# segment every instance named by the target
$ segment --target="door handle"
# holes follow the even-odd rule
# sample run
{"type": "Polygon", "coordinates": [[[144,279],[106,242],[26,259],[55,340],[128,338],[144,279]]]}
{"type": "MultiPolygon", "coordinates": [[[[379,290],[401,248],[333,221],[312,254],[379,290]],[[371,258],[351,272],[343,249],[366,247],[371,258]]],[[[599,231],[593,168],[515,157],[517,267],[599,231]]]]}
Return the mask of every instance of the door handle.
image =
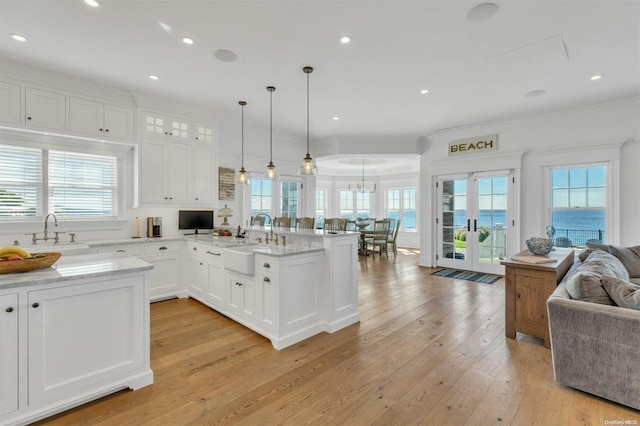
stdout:
{"type": "Polygon", "coordinates": [[[477,219],[474,219],[474,232],[477,232],[477,219]]]}
{"type": "Polygon", "coordinates": [[[470,219],[468,219],[467,222],[467,231],[470,232],[471,230],[470,219]]]}

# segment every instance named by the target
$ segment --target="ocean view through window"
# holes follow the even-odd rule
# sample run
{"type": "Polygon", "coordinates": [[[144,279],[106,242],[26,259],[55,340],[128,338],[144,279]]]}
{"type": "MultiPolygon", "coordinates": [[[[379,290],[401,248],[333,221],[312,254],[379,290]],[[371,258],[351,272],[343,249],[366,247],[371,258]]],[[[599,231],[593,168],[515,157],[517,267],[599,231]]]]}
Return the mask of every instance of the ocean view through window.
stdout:
{"type": "Polygon", "coordinates": [[[550,168],[551,178],[551,212],[550,223],[555,229],[554,244],[558,246],[575,247],[584,247],[587,241],[606,243],[605,235],[607,210],[606,199],[606,165],[589,165],[586,166],[550,168]]]}

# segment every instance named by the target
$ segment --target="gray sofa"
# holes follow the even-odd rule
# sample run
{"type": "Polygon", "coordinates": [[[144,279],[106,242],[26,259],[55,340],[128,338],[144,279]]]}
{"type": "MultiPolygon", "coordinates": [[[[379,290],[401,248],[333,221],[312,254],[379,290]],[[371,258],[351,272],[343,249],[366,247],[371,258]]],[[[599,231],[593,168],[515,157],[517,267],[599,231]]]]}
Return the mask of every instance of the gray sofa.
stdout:
{"type": "MultiPolygon", "coordinates": [[[[588,291],[584,294],[575,294],[580,292],[580,285],[591,280],[591,284],[610,280],[603,276],[618,275],[615,279],[623,280],[626,271],[619,272],[619,264],[607,269],[609,261],[605,262],[604,272],[597,268],[588,268],[589,261],[596,255],[582,252],[581,256],[584,262],[577,258],[575,263],[565,276],[547,302],[553,364],[556,381],[567,386],[640,410],[640,311],[619,306],[607,295],[604,286],[595,290],[605,292],[596,294],[588,291]]],[[[638,272],[634,272],[631,277],[627,276],[626,281],[640,285],[640,277],[632,277],[638,272]]],[[[600,258],[606,257],[600,252],[600,258]]]]}

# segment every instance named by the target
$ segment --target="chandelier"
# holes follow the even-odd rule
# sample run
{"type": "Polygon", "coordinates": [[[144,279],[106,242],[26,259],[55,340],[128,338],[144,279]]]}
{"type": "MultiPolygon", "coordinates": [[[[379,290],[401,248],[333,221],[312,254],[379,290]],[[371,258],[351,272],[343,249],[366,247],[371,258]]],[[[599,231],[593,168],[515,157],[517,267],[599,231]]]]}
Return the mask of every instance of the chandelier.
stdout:
{"type": "Polygon", "coordinates": [[[372,188],[369,184],[368,188],[365,182],[365,180],[364,165],[365,167],[365,160],[363,157],[362,162],[362,180],[358,182],[353,185],[349,184],[349,190],[353,190],[357,192],[366,193],[374,193],[376,190],[376,185],[374,182],[372,188]],[[354,186],[354,188],[351,187],[354,186]]]}

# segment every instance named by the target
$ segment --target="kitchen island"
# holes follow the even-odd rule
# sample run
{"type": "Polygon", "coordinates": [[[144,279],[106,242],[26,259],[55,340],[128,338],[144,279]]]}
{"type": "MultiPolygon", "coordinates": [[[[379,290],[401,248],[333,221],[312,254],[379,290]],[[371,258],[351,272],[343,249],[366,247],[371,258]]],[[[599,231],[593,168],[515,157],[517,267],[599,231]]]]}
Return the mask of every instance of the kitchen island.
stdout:
{"type": "Polygon", "coordinates": [[[274,229],[272,233],[270,228],[257,227],[246,230],[244,238],[197,235],[185,237],[187,244],[186,275],[184,280],[189,295],[212,308],[270,339],[275,349],[282,349],[321,332],[332,333],[359,321],[357,260],[358,234],[349,232],[329,233],[317,230],[274,229]],[[245,263],[240,265],[232,260],[246,255],[245,263]]]}
{"type": "Polygon", "coordinates": [[[140,259],[120,254],[90,254],[88,255],[62,256],[53,267],[29,272],[0,275],[0,424],[26,424],[124,388],[135,390],[153,383],[153,373],[150,367],[149,292],[149,275],[152,265],[140,259]]]}

